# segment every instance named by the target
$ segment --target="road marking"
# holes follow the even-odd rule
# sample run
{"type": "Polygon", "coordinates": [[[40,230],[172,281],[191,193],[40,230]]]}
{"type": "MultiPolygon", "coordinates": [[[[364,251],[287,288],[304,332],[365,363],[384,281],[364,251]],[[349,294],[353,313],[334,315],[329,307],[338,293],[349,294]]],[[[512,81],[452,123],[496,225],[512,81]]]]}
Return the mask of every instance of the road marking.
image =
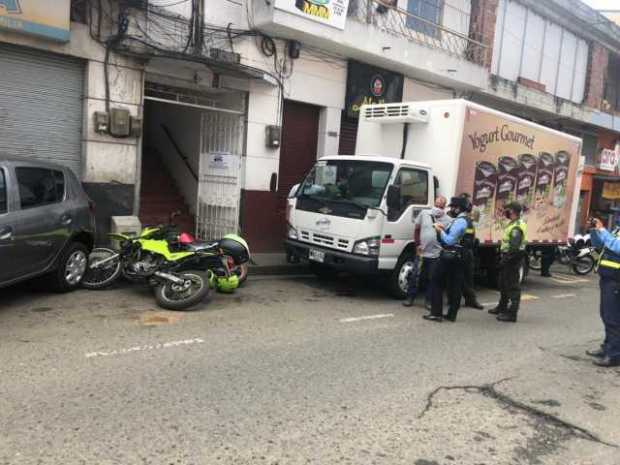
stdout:
{"type": "Polygon", "coordinates": [[[552,296],[552,298],[558,299],[567,298],[576,297],[576,294],[568,293],[570,294],[561,294],[552,296]]]}
{"type": "Polygon", "coordinates": [[[523,294],[522,293],[521,298],[522,301],[537,300],[539,299],[539,297],[529,294],[523,294]]]}
{"type": "Polygon", "coordinates": [[[578,278],[574,276],[565,274],[557,273],[550,279],[553,281],[560,284],[564,284],[583,283],[590,282],[588,279],[578,278]]]}
{"type": "Polygon", "coordinates": [[[394,314],[390,313],[388,314],[382,314],[370,315],[359,317],[355,317],[340,319],[339,321],[342,323],[347,323],[367,320],[371,320],[378,319],[394,317],[394,314]]]}
{"type": "Polygon", "coordinates": [[[486,307],[487,306],[494,306],[499,304],[498,300],[493,302],[484,302],[480,304],[486,307]]]}
{"type": "Polygon", "coordinates": [[[175,347],[206,342],[201,338],[194,338],[192,339],[180,340],[150,345],[137,346],[115,350],[109,351],[99,351],[86,353],[84,357],[89,358],[111,356],[128,354],[135,352],[155,350],[165,349],[175,347]]]}

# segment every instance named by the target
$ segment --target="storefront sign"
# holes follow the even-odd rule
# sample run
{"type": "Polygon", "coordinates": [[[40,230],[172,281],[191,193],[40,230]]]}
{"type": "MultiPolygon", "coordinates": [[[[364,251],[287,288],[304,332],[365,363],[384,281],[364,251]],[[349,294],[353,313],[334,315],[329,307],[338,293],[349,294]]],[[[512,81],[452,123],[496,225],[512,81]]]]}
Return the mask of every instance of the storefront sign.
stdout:
{"type": "Polygon", "coordinates": [[[603,190],[602,197],[609,200],[616,200],[620,199],[620,182],[603,182],[603,190]]]}
{"type": "Polygon", "coordinates": [[[18,32],[40,36],[57,41],[66,42],[70,40],[70,0],[55,0],[52,2],[49,0],[0,0],[0,28],[9,29],[18,32]]]}
{"type": "Polygon", "coordinates": [[[606,171],[614,172],[618,166],[618,163],[620,158],[620,154],[615,150],[606,149],[602,149],[599,156],[599,164],[598,169],[606,171]]]}
{"type": "Polygon", "coordinates": [[[289,12],[339,29],[344,30],[349,2],[349,0],[275,0],[275,8],[289,12]]]}
{"type": "Polygon", "coordinates": [[[349,61],[348,68],[347,88],[346,97],[346,105],[347,115],[352,118],[358,118],[360,109],[362,105],[389,103],[401,102],[403,94],[403,75],[375,67],[352,61],[349,61]]]}

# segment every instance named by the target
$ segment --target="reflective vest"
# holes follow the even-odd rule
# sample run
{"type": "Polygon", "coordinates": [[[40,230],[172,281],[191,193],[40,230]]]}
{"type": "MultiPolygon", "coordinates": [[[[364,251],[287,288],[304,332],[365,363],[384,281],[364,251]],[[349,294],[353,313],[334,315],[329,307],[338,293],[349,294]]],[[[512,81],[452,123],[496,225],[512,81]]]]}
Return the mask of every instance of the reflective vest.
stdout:
{"type": "Polygon", "coordinates": [[[474,249],[475,245],[476,231],[472,220],[467,216],[467,226],[465,230],[464,234],[461,240],[461,245],[468,249],[474,249]]]}
{"type": "MultiPolygon", "coordinates": [[[[606,248],[604,248],[599,258],[598,262],[597,267],[603,267],[612,269],[616,270],[620,270],[620,256],[611,251],[606,248]]],[[[620,239],[620,229],[615,229],[612,233],[616,238],[620,239]]]]}
{"type": "Polygon", "coordinates": [[[515,220],[517,221],[512,222],[505,228],[503,236],[501,243],[501,252],[504,253],[508,252],[510,249],[510,242],[513,230],[516,228],[520,229],[522,233],[522,240],[519,249],[521,251],[525,251],[527,244],[527,224],[520,219],[515,220]]]}

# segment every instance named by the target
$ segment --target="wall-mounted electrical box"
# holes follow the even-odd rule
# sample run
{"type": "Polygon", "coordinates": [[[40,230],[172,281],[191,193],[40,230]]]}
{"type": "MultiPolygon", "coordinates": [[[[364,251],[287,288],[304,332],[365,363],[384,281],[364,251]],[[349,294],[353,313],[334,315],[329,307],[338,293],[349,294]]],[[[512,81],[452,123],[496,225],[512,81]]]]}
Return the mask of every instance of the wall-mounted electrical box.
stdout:
{"type": "Polygon", "coordinates": [[[143,121],[141,118],[135,117],[131,116],[133,117],[130,117],[130,135],[133,137],[139,137],[142,135],[143,127],[143,121]]]}
{"type": "Polygon", "coordinates": [[[94,112],[94,131],[98,133],[107,133],[109,128],[109,117],[108,113],[102,112],[94,112]]]}
{"type": "Polygon", "coordinates": [[[130,115],[129,110],[120,108],[115,108],[110,110],[110,135],[117,137],[128,137],[130,134],[130,115]]]}
{"type": "Polygon", "coordinates": [[[270,148],[279,148],[281,144],[281,127],[279,126],[271,125],[266,127],[266,146],[270,148]]]}

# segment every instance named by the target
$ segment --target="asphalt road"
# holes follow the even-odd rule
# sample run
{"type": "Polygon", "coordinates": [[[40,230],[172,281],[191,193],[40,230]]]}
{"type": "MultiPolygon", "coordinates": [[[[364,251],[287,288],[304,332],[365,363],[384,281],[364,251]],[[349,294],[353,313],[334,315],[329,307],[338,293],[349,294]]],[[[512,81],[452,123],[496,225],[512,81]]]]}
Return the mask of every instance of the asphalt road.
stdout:
{"type": "MultiPolygon", "coordinates": [[[[234,295],[215,295],[195,312],[159,312],[149,291],[134,286],[101,292],[82,291],[69,295],[50,295],[24,287],[0,292],[0,464],[152,464],[156,465],[251,464],[319,464],[498,465],[509,464],[616,465],[620,463],[620,370],[595,368],[583,352],[600,341],[596,277],[581,279],[556,274],[554,281],[534,277],[526,289],[519,324],[500,324],[485,312],[463,308],[456,323],[433,323],[422,320],[423,308],[407,309],[367,283],[345,280],[329,283],[307,277],[287,278],[256,277],[234,295]]],[[[480,292],[480,301],[490,303],[498,300],[495,291],[480,292]]]]}

